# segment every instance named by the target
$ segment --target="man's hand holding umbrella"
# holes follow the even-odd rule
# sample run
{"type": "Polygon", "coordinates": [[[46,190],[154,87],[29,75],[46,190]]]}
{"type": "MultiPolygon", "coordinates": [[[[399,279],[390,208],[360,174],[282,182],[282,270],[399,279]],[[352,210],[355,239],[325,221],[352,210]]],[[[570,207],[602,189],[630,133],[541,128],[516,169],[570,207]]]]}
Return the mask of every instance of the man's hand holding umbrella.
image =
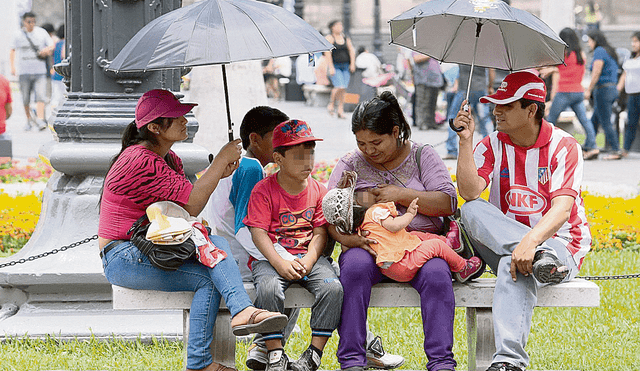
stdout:
{"type": "Polygon", "coordinates": [[[475,128],[475,123],[472,110],[471,112],[471,106],[467,106],[467,110],[464,109],[468,102],[467,100],[464,100],[461,105],[460,109],[453,122],[453,126],[458,129],[454,129],[459,137],[462,146],[462,141],[465,140],[473,141],[473,135],[475,128]]]}

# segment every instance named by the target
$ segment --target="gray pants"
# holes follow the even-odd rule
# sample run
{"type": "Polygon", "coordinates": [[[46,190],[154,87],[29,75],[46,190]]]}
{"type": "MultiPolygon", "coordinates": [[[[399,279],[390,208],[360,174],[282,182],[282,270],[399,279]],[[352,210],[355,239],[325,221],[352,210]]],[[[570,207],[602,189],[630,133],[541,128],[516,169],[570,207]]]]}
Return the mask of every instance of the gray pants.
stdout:
{"type": "MultiPolygon", "coordinates": [[[[517,272],[517,281],[513,281],[510,273],[511,253],[531,228],[506,216],[496,207],[482,199],[466,202],[461,208],[462,222],[482,259],[490,266],[497,276],[493,300],[493,317],[496,351],[493,357],[493,362],[507,362],[524,369],[529,363],[529,355],[524,351],[530,330],[533,311],[537,301],[537,291],[542,285],[531,274],[527,277],[517,272]]],[[[537,248],[553,252],[570,270],[564,282],[577,276],[578,268],[565,244],[557,239],[550,238],[537,248]]]]}
{"type": "MultiPolygon", "coordinates": [[[[321,256],[305,279],[296,281],[289,281],[280,276],[268,261],[255,261],[252,266],[252,270],[256,289],[256,298],[255,303],[256,307],[272,311],[284,312],[285,290],[293,283],[298,283],[314,295],[315,300],[311,310],[310,326],[312,330],[312,336],[330,336],[339,324],[343,297],[343,290],[341,284],[326,256],[321,256]]],[[[274,334],[263,334],[263,340],[283,339],[283,333],[279,332],[274,334]]]]}

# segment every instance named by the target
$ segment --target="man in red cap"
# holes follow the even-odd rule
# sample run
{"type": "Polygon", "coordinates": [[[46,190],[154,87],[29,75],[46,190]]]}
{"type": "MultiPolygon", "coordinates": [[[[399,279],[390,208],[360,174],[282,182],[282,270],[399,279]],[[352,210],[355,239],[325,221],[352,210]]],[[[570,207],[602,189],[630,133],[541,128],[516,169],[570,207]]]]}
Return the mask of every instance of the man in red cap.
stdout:
{"type": "Polygon", "coordinates": [[[310,325],[312,332],[311,343],[298,360],[290,364],[283,348],[283,331],[262,334],[268,353],[267,371],[315,371],[319,368],[324,347],[339,323],[343,297],[342,285],[329,261],[322,254],[327,241],[327,224],[322,211],[322,200],[327,191],[325,187],[309,176],[314,166],[314,156],[315,142],[322,140],[313,136],[310,127],[302,120],[288,120],[275,127],[272,137],[274,162],[281,168],[277,173],[262,180],[255,185],[250,197],[244,224],[250,228],[253,242],[265,259],[250,262],[256,290],[255,305],[263,309],[278,308],[284,310],[285,290],[293,283],[299,283],[316,297],[311,312],[310,325]]]}
{"type": "Polygon", "coordinates": [[[478,253],[497,275],[493,301],[493,316],[496,350],[489,371],[523,371],[530,361],[525,349],[538,288],[543,285],[560,283],[575,277],[592,242],[580,190],[583,168],[582,148],[572,136],[544,120],[546,88],[542,79],[525,71],[509,74],[494,94],[480,98],[481,103],[495,103],[496,131],[483,139],[473,148],[474,121],[471,112],[459,111],[453,124],[464,129],[458,133],[461,142],[457,166],[457,183],[460,195],[467,201],[461,208],[462,221],[478,253]],[[490,186],[489,203],[479,198],[486,187],[490,186]]]}

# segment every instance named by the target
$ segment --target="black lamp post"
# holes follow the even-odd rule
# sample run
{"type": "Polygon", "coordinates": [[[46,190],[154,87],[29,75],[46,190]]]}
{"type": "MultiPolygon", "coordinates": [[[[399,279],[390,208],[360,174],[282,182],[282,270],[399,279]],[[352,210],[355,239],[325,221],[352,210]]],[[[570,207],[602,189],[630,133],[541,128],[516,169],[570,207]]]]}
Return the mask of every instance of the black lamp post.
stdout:
{"type": "Polygon", "coordinates": [[[380,0],[374,0],[374,33],[373,38],[374,54],[379,58],[382,63],[383,59],[382,48],[382,43],[380,29],[381,17],[380,4],[380,0]]]}

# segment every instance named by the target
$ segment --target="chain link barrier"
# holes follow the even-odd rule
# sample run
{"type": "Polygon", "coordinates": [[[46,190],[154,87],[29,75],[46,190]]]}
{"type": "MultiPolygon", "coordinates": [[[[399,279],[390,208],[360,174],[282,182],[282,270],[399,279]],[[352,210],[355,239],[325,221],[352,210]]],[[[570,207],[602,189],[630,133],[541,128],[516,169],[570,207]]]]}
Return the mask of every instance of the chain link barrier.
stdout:
{"type": "Polygon", "coordinates": [[[98,239],[98,235],[94,235],[94,236],[86,238],[80,241],[72,243],[68,245],[46,252],[36,255],[2,264],[0,264],[0,269],[10,266],[14,266],[15,265],[24,263],[38,259],[61,252],[98,239]]]}
{"type": "Polygon", "coordinates": [[[640,274],[629,274],[627,275],[620,275],[598,276],[578,276],[575,278],[581,278],[581,279],[594,281],[607,280],[629,279],[633,279],[640,278],[640,274]]]}
{"type": "MultiPolygon", "coordinates": [[[[94,236],[86,238],[80,241],[55,249],[51,251],[21,259],[2,264],[0,264],[0,269],[11,266],[24,263],[49,256],[49,255],[53,255],[92,241],[98,239],[98,235],[94,235],[94,236]]],[[[594,281],[609,280],[632,279],[640,278],[640,274],[628,274],[626,275],[620,275],[598,276],[579,276],[575,277],[581,279],[594,281]]]]}

